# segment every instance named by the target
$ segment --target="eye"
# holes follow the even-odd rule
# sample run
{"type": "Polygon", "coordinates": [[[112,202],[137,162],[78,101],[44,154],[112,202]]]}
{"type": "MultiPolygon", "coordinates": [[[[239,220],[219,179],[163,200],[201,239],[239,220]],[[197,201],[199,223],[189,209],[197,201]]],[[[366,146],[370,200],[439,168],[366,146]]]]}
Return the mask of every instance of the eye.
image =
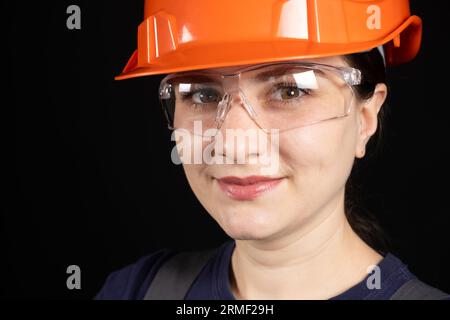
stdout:
{"type": "Polygon", "coordinates": [[[296,84],[286,83],[280,83],[275,86],[274,92],[276,101],[277,100],[290,100],[301,97],[306,94],[308,94],[307,90],[299,88],[296,84]]]}
{"type": "Polygon", "coordinates": [[[281,95],[282,99],[289,99],[298,97],[301,93],[299,89],[297,88],[291,87],[281,88],[281,95]]]}
{"type": "Polygon", "coordinates": [[[201,89],[195,90],[189,93],[185,94],[182,95],[184,101],[185,100],[191,98],[193,103],[199,104],[218,103],[221,99],[220,95],[217,91],[217,90],[209,88],[204,88],[206,89],[201,89]]]}

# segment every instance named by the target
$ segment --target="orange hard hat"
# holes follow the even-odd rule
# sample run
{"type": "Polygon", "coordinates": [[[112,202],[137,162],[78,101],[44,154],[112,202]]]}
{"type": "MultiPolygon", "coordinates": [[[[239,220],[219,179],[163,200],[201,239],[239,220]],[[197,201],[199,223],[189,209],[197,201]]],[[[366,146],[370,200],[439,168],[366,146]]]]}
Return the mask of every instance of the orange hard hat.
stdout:
{"type": "Polygon", "coordinates": [[[138,27],[137,47],[120,75],[116,76],[117,80],[135,77],[201,69],[262,63],[339,55],[366,51],[383,45],[387,67],[396,65],[409,61],[415,57],[420,47],[422,28],[421,18],[410,14],[409,0],[185,0],[145,0],[144,20],[138,27]]]}

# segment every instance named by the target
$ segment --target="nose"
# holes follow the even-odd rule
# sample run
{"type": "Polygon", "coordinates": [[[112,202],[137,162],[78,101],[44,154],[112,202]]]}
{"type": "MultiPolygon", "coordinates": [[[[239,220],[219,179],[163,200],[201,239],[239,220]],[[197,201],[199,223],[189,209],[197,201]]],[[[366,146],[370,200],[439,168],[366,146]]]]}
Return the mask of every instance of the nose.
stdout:
{"type": "Polygon", "coordinates": [[[260,127],[256,121],[256,115],[252,107],[248,103],[243,93],[239,91],[237,91],[230,94],[228,105],[224,108],[219,124],[219,128],[249,129],[253,128],[256,129],[260,127]]]}
{"type": "Polygon", "coordinates": [[[227,106],[222,106],[223,110],[220,112],[221,116],[219,120],[219,129],[222,139],[222,146],[218,149],[219,155],[229,159],[234,163],[238,161],[248,162],[251,157],[259,157],[263,151],[259,148],[261,137],[258,135],[265,134],[256,121],[256,115],[246,99],[244,94],[239,91],[236,91],[230,94],[227,106]]]}

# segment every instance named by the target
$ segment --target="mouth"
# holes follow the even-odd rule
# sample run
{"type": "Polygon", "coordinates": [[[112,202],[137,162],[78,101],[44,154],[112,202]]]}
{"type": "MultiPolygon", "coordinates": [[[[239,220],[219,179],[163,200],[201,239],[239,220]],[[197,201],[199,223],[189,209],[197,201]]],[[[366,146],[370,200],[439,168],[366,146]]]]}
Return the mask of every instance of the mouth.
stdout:
{"type": "Polygon", "coordinates": [[[233,199],[238,200],[252,200],[262,195],[271,191],[283,181],[286,177],[276,177],[254,176],[242,177],[242,178],[234,176],[228,176],[216,179],[222,191],[228,196],[233,199]]]}

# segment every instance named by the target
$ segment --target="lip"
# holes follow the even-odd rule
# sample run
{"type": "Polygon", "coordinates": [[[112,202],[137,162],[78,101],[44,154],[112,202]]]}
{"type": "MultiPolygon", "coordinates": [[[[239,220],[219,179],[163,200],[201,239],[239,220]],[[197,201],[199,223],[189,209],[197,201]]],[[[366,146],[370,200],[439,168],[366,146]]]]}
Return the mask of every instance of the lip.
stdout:
{"type": "Polygon", "coordinates": [[[227,176],[217,179],[216,179],[220,187],[225,194],[231,198],[237,200],[252,200],[258,197],[263,194],[268,192],[272,190],[279,184],[284,180],[284,177],[276,177],[254,176],[242,177],[242,178],[234,176],[227,176]]]}

